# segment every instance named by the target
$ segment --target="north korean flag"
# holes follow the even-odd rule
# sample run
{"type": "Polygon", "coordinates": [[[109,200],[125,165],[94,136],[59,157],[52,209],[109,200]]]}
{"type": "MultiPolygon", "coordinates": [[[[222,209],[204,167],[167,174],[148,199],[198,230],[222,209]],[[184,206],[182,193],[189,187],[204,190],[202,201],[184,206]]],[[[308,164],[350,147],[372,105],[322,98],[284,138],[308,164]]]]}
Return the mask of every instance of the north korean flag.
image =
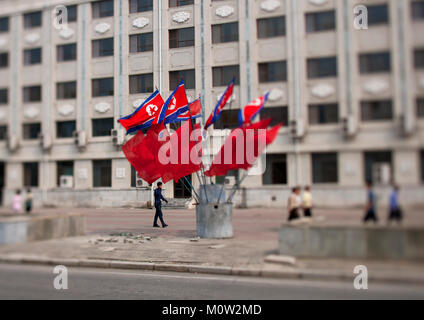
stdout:
{"type": "Polygon", "coordinates": [[[178,116],[182,113],[187,112],[189,109],[188,102],[186,94],[183,80],[182,79],[177,87],[170,96],[165,103],[164,108],[166,111],[164,118],[164,124],[172,123],[181,120],[177,120],[178,116]]]}
{"type": "Polygon", "coordinates": [[[122,118],[117,121],[127,130],[127,134],[143,129],[147,129],[152,125],[161,123],[161,116],[163,121],[166,110],[164,107],[164,102],[158,90],[156,90],[153,94],[144,101],[132,114],[122,118]]]}
{"type": "Polygon", "coordinates": [[[238,118],[240,127],[244,124],[250,124],[259,113],[264,106],[268,98],[269,93],[267,92],[266,94],[254,100],[247,105],[242,109],[239,112],[238,118]]]}
{"type": "Polygon", "coordinates": [[[204,129],[206,130],[209,127],[217,121],[220,117],[222,111],[225,106],[233,94],[235,78],[234,80],[234,77],[221,97],[213,112],[211,114],[206,122],[204,129]]]}
{"type": "Polygon", "coordinates": [[[180,114],[177,118],[178,121],[185,121],[190,119],[190,116],[193,120],[202,116],[202,109],[200,97],[189,104],[189,110],[186,111],[180,114]]]}

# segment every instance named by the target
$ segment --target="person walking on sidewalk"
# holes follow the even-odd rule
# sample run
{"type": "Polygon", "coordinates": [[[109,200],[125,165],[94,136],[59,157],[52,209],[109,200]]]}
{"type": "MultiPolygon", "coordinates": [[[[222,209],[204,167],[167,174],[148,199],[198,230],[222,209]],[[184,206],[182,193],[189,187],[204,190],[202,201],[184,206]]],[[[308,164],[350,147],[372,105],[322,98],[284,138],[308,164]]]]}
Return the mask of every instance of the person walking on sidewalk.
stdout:
{"type": "Polygon", "coordinates": [[[160,227],[157,223],[157,219],[159,218],[161,222],[163,228],[166,228],[168,225],[164,222],[163,218],[162,207],[162,200],[168,203],[168,202],[162,195],[162,186],[163,186],[162,182],[157,182],[157,187],[154,192],[154,204],[156,211],[154,219],[153,227],[158,228],[160,227]]]}
{"type": "Polygon", "coordinates": [[[367,182],[367,201],[365,209],[366,213],[364,219],[363,218],[364,223],[366,223],[370,220],[372,220],[375,224],[379,221],[378,220],[376,212],[376,198],[375,194],[373,190],[372,184],[371,182],[367,182]]]}
{"type": "Polygon", "coordinates": [[[299,196],[300,192],[300,187],[296,187],[292,189],[292,192],[288,200],[288,208],[289,214],[288,221],[299,219],[299,215],[298,211],[300,206],[299,196]]]}
{"type": "Polygon", "coordinates": [[[303,206],[304,217],[311,218],[312,216],[312,208],[313,206],[312,201],[312,197],[311,193],[310,188],[309,186],[306,186],[303,195],[302,207],[303,206]]]}
{"type": "Polygon", "coordinates": [[[21,192],[20,190],[16,190],[15,194],[13,198],[13,211],[16,213],[20,213],[22,208],[22,201],[21,192]]]}
{"type": "Polygon", "coordinates": [[[399,203],[399,188],[396,184],[391,192],[390,199],[390,206],[389,211],[388,224],[389,224],[394,220],[398,222],[398,224],[401,224],[403,215],[402,210],[399,203]]]}
{"type": "Polygon", "coordinates": [[[30,214],[32,209],[33,196],[30,188],[28,188],[26,193],[25,204],[25,209],[27,214],[30,214]]]}

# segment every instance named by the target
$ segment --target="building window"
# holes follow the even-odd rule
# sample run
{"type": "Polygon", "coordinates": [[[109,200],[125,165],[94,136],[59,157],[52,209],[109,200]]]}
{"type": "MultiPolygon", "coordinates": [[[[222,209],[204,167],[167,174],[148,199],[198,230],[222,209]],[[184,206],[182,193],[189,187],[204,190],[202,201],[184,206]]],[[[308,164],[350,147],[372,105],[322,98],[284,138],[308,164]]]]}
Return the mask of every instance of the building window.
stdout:
{"type": "Polygon", "coordinates": [[[237,65],[232,65],[234,66],[213,67],[213,86],[215,87],[226,86],[230,83],[233,78],[235,78],[235,85],[239,85],[239,66],[237,65]]]}
{"type": "Polygon", "coordinates": [[[153,51],[153,33],[142,33],[140,34],[130,35],[130,53],[146,52],[153,51]]]}
{"type": "Polygon", "coordinates": [[[257,38],[260,39],[270,38],[274,37],[285,36],[286,34],[286,23],[284,15],[279,17],[268,18],[258,19],[257,22],[257,38]]]}
{"type": "Polygon", "coordinates": [[[329,77],[337,77],[338,72],[337,63],[337,57],[329,57],[327,58],[314,58],[308,59],[307,63],[308,71],[308,78],[311,79],[329,77]]]}
{"type": "Polygon", "coordinates": [[[271,118],[272,120],[270,124],[272,126],[282,123],[283,125],[287,125],[288,123],[288,107],[284,106],[285,107],[266,107],[262,109],[260,113],[260,117],[262,120],[265,119],[271,118]]]}
{"type": "Polygon", "coordinates": [[[169,74],[169,88],[171,91],[175,89],[178,85],[181,79],[183,79],[185,85],[185,89],[195,89],[196,85],[195,80],[195,69],[190,69],[188,70],[170,71],[169,74]]]}
{"type": "Polygon", "coordinates": [[[23,124],[23,138],[26,140],[34,140],[39,138],[39,134],[41,133],[41,123],[26,123],[28,124],[23,124]]]}
{"type": "Polygon", "coordinates": [[[92,40],[92,57],[94,58],[108,56],[113,56],[114,52],[114,43],[113,38],[108,38],[104,39],[92,40]]]}
{"type": "Polygon", "coordinates": [[[417,117],[422,118],[424,118],[424,98],[417,98],[416,104],[417,108],[417,117]]]}
{"type": "Polygon", "coordinates": [[[63,176],[69,176],[73,177],[74,175],[74,162],[72,161],[58,161],[57,164],[57,186],[60,186],[60,178],[63,176]]]}
{"type": "Polygon", "coordinates": [[[8,104],[8,90],[7,88],[4,88],[0,89],[0,104],[8,104]]]}
{"type": "Polygon", "coordinates": [[[188,5],[192,5],[194,4],[194,0],[169,0],[169,7],[176,7],[188,5]]]}
{"type": "Polygon", "coordinates": [[[423,69],[424,67],[424,49],[417,49],[415,50],[414,51],[414,63],[415,69],[423,69]]]}
{"type": "Polygon", "coordinates": [[[93,79],[92,82],[92,97],[113,96],[114,94],[114,79],[112,78],[104,78],[100,79],[93,79]]]}
{"type": "Polygon", "coordinates": [[[24,27],[25,29],[29,29],[33,28],[40,27],[42,23],[42,15],[41,11],[37,11],[39,12],[35,12],[24,14],[24,27]]]}
{"type": "Polygon", "coordinates": [[[169,48],[176,48],[189,47],[194,46],[195,36],[194,27],[189,27],[191,28],[183,28],[179,29],[169,30],[169,48]]]}
{"type": "Polygon", "coordinates": [[[153,0],[129,0],[129,7],[130,13],[144,12],[153,10],[153,0]]]}
{"type": "Polygon", "coordinates": [[[92,119],[92,136],[94,137],[109,136],[111,135],[111,131],[114,127],[114,119],[112,118],[104,118],[100,119],[92,119]]]}
{"type": "Polygon", "coordinates": [[[324,31],[335,30],[336,26],[336,20],[335,11],[327,11],[325,12],[320,12],[308,13],[305,15],[306,19],[306,29],[307,33],[311,33],[324,31]]]}
{"type": "Polygon", "coordinates": [[[387,4],[383,4],[381,5],[377,5],[367,6],[368,12],[368,25],[372,26],[373,25],[388,24],[389,20],[388,6],[387,4]]]}
{"type": "Polygon", "coordinates": [[[378,177],[377,178],[378,172],[378,167],[382,165],[386,165],[390,166],[390,181],[392,176],[392,152],[388,151],[381,151],[377,152],[365,152],[364,155],[365,164],[364,168],[365,168],[365,182],[378,183],[382,181],[377,181],[378,177]]]}
{"type": "Polygon", "coordinates": [[[8,32],[9,30],[9,17],[1,17],[0,20],[0,32],[8,32]]]}
{"type": "Polygon", "coordinates": [[[76,121],[74,120],[70,120],[72,121],[60,121],[56,122],[56,134],[57,138],[71,138],[73,137],[73,133],[76,129],[76,121]]]}
{"type": "Polygon", "coordinates": [[[360,60],[360,73],[363,74],[375,73],[384,72],[391,72],[391,54],[388,52],[384,52],[382,53],[361,54],[359,58],[360,60]]]}
{"type": "Polygon", "coordinates": [[[76,60],[77,54],[77,49],[76,51],[77,46],[76,43],[72,43],[74,44],[58,45],[57,48],[57,61],[59,62],[76,60]]]}
{"type": "Polygon", "coordinates": [[[153,92],[153,73],[148,73],[150,74],[130,75],[129,78],[130,94],[144,93],[148,93],[153,92]]]}
{"type": "Polygon", "coordinates": [[[411,6],[412,16],[413,20],[424,20],[424,1],[413,1],[411,2],[411,6]]]}
{"type": "Polygon", "coordinates": [[[214,125],[214,129],[217,129],[221,130],[226,129],[234,129],[238,127],[239,127],[238,117],[239,111],[238,109],[227,110],[222,110],[220,118],[216,121],[214,125]]]}
{"type": "Polygon", "coordinates": [[[239,40],[238,23],[239,22],[233,22],[231,23],[220,24],[216,25],[212,25],[212,42],[213,44],[230,42],[236,42],[239,40]]]}
{"type": "Polygon", "coordinates": [[[67,6],[68,22],[73,22],[77,21],[77,5],[70,5],[72,6],[67,6]]]}
{"type": "Polygon", "coordinates": [[[259,81],[261,83],[276,82],[287,81],[287,68],[286,61],[276,61],[278,62],[258,63],[259,81]]]}
{"type": "Polygon", "coordinates": [[[338,111],[338,104],[310,104],[309,107],[309,124],[314,125],[327,124],[338,123],[339,118],[338,111]]]}
{"type": "Polygon", "coordinates": [[[94,160],[93,163],[93,187],[111,187],[112,185],[111,176],[112,178],[111,172],[112,174],[112,161],[110,160],[94,160]]]}
{"type": "Polygon", "coordinates": [[[41,86],[31,86],[27,87],[24,87],[23,90],[23,98],[24,102],[40,102],[41,100],[41,86]]]}
{"type": "Polygon", "coordinates": [[[137,173],[134,167],[132,165],[131,167],[131,186],[132,188],[136,188],[137,186],[136,182],[137,178],[137,173]]]}
{"type": "Polygon", "coordinates": [[[28,65],[39,64],[41,63],[42,55],[42,49],[40,48],[36,48],[32,49],[28,49],[24,50],[24,65],[28,65]]]}
{"type": "Polygon", "coordinates": [[[8,66],[8,59],[9,61],[8,56],[9,56],[7,52],[3,53],[0,53],[0,68],[7,68],[8,66]]]}
{"type": "Polygon", "coordinates": [[[23,164],[24,166],[24,183],[23,183],[25,187],[38,187],[39,183],[38,164],[37,162],[29,162],[23,164]]]}
{"type": "Polygon", "coordinates": [[[58,83],[56,85],[56,96],[57,100],[68,99],[75,99],[76,97],[76,81],[72,81],[68,82],[64,82],[58,83]]]}
{"type": "Polygon", "coordinates": [[[7,139],[7,126],[5,125],[0,125],[0,141],[3,141],[7,139]]]}
{"type": "Polygon", "coordinates": [[[361,119],[365,122],[369,121],[390,120],[393,118],[393,109],[391,100],[385,100],[381,101],[365,101],[361,102],[361,119]]]}
{"type": "Polygon", "coordinates": [[[93,19],[112,16],[114,15],[114,1],[112,0],[106,0],[102,1],[92,2],[92,15],[93,19]]]}
{"type": "Polygon", "coordinates": [[[279,184],[283,185],[287,184],[287,160],[285,154],[266,154],[266,169],[262,177],[263,185],[275,185],[279,184]]]}
{"type": "Polygon", "coordinates": [[[312,153],[312,168],[313,182],[314,184],[327,183],[338,183],[338,157],[337,153],[312,153]]]}

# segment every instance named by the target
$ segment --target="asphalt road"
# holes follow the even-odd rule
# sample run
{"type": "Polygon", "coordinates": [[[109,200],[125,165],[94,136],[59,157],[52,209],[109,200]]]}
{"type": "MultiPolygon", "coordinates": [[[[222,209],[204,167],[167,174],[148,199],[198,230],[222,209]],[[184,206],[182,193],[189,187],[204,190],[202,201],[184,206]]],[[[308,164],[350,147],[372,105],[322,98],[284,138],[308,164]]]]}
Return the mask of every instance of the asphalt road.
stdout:
{"type": "Polygon", "coordinates": [[[53,266],[41,266],[0,264],[0,299],[149,299],[201,299],[221,299],[225,300],[230,299],[321,299],[424,299],[424,286],[392,284],[388,285],[369,283],[368,291],[358,291],[354,289],[352,283],[344,282],[329,282],[294,280],[281,280],[223,276],[198,275],[188,274],[105,269],[68,268],[68,290],[56,290],[53,285],[54,279],[57,275],[53,273],[53,266]]]}

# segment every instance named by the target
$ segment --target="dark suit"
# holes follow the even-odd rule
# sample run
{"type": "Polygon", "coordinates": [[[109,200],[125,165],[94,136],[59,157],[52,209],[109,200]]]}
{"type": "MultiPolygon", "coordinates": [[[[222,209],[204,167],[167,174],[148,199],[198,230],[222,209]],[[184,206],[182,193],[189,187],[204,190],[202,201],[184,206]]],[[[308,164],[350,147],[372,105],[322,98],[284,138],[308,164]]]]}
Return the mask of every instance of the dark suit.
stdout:
{"type": "Polygon", "coordinates": [[[162,189],[158,188],[154,190],[154,204],[156,211],[154,219],[154,226],[157,225],[157,219],[159,218],[161,222],[162,226],[166,225],[163,219],[163,215],[161,207],[162,205],[162,200],[166,202],[168,201],[162,196],[162,189]]]}

